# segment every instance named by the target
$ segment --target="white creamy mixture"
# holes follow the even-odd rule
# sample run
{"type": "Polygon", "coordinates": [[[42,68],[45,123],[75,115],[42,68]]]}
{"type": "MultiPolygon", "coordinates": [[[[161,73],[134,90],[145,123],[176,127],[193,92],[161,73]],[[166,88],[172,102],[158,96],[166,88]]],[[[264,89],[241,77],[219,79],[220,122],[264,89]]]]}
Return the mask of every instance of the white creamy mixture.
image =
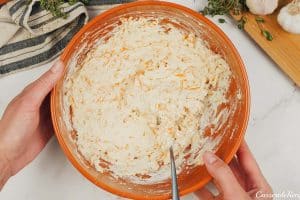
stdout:
{"type": "Polygon", "coordinates": [[[169,24],[162,25],[159,18],[142,18],[136,19],[122,19],[122,24],[116,27],[108,40],[100,40],[94,48],[87,55],[82,65],[78,66],[66,79],[63,98],[65,109],[71,109],[66,113],[65,120],[70,120],[71,128],[76,134],[75,141],[80,152],[99,172],[110,171],[114,177],[129,178],[134,181],[147,183],[160,181],[170,177],[169,146],[173,146],[177,166],[179,171],[185,166],[190,165],[194,166],[202,163],[202,153],[207,150],[214,150],[219,141],[204,136],[204,128],[211,124],[216,125],[221,121],[222,112],[217,115],[217,109],[219,105],[226,102],[225,95],[229,87],[231,72],[228,65],[222,57],[212,52],[199,37],[192,34],[187,34],[169,24]]]}

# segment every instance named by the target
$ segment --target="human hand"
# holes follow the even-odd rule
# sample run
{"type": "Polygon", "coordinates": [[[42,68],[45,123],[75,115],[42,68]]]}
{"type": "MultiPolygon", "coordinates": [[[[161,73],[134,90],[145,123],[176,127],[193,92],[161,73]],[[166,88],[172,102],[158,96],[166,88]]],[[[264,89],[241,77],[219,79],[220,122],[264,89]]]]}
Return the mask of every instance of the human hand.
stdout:
{"type": "Polygon", "coordinates": [[[257,194],[272,194],[272,190],[268,183],[261,172],[257,163],[245,141],[243,141],[237,153],[236,157],[230,162],[229,166],[211,152],[206,152],[203,157],[206,167],[208,171],[214,179],[217,187],[220,192],[219,196],[215,197],[205,188],[198,191],[195,194],[202,199],[208,200],[212,199],[237,200],[245,200],[258,199],[259,195],[257,194]]]}
{"type": "MultiPolygon", "coordinates": [[[[49,99],[47,96],[61,76],[64,68],[62,62],[58,60],[50,70],[45,73],[38,79],[29,85],[17,96],[9,103],[0,121],[0,169],[7,169],[5,174],[0,173],[0,179],[8,178],[14,175],[34,159],[44,147],[53,134],[53,129],[50,116],[50,110],[49,99]]],[[[0,180],[0,189],[1,187],[1,181],[3,186],[6,180],[0,180]]]]}

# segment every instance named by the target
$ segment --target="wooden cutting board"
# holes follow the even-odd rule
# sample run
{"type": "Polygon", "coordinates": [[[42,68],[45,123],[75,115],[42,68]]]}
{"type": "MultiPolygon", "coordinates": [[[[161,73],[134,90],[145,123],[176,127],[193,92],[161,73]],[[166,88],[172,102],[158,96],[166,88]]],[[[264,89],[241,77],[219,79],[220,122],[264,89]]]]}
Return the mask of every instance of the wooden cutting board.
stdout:
{"type": "MultiPolygon", "coordinates": [[[[264,28],[270,32],[273,36],[273,40],[269,41],[262,35],[257,23],[255,19],[256,16],[250,13],[245,14],[247,21],[245,25],[245,30],[254,41],[258,44],[285,73],[300,87],[300,34],[291,34],[284,31],[280,26],[277,21],[277,16],[281,7],[285,5],[291,1],[284,0],[280,1],[278,9],[271,15],[263,16],[265,23],[262,24],[264,28]]],[[[233,16],[236,20],[240,19],[240,16],[233,16]]]]}

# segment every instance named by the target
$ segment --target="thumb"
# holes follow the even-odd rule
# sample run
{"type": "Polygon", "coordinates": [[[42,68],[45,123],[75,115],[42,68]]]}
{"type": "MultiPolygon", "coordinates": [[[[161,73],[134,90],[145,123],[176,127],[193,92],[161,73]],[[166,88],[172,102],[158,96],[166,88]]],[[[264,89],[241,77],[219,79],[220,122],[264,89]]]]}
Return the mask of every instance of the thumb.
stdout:
{"type": "Polygon", "coordinates": [[[210,174],[215,180],[220,187],[224,196],[224,199],[247,199],[247,193],[244,191],[238,182],[234,175],[229,166],[214,154],[211,152],[205,152],[203,158],[205,164],[207,169],[210,174]],[[246,198],[242,198],[242,197],[246,197],[246,198]]]}
{"type": "Polygon", "coordinates": [[[53,66],[38,79],[26,87],[23,92],[26,99],[29,99],[32,105],[39,107],[42,103],[45,98],[55,85],[58,80],[59,80],[63,73],[64,65],[59,59],[53,66]]]}

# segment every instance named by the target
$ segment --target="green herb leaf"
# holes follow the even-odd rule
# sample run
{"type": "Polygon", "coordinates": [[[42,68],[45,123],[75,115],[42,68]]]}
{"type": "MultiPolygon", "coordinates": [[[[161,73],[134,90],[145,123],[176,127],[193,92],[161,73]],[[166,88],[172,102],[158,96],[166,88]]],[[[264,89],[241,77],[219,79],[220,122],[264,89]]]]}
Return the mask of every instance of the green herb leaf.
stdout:
{"type": "Polygon", "coordinates": [[[204,9],[202,12],[204,15],[211,15],[211,16],[228,14],[231,12],[236,15],[241,14],[242,12],[247,10],[246,1],[247,0],[208,0],[208,4],[204,9]]]}
{"type": "Polygon", "coordinates": [[[273,39],[273,37],[269,31],[265,30],[261,30],[262,35],[269,41],[272,41],[273,39]]]}
{"type": "Polygon", "coordinates": [[[219,18],[218,21],[220,23],[225,23],[227,21],[225,19],[221,18],[219,18]]]}
{"type": "Polygon", "coordinates": [[[258,16],[255,18],[256,22],[260,23],[264,23],[265,22],[264,18],[258,16]]]}
{"type": "Polygon", "coordinates": [[[242,30],[243,30],[246,22],[247,22],[247,18],[244,16],[243,15],[240,19],[240,20],[237,21],[237,27],[242,30]]]}
{"type": "MultiPolygon", "coordinates": [[[[77,2],[88,3],[89,0],[40,0],[40,4],[42,8],[52,13],[53,16],[58,17],[66,18],[67,16],[67,14],[62,10],[61,5],[66,2],[67,2],[71,5],[77,3],[77,2]]],[[[32,1],[30,0],[26,0],[30,3],[32,1]]]]}

